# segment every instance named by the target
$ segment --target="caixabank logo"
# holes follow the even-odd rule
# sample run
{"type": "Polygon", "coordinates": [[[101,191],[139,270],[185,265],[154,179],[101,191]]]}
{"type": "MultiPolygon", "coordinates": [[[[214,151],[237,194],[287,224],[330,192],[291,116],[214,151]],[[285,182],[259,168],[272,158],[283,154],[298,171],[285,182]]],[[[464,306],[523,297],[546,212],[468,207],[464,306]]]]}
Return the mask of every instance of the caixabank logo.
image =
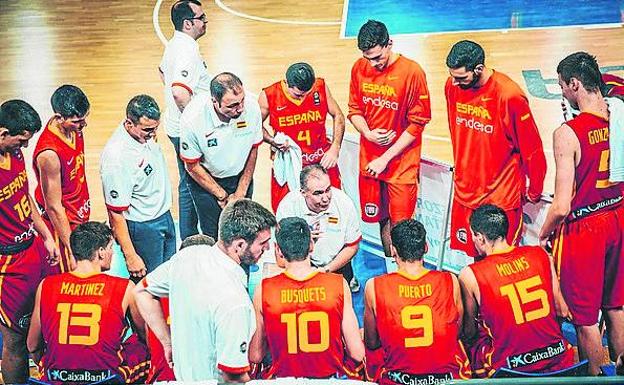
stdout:
{"type": "Polygon", "coordinates": [[[76,382],[96,382],[105,380],[112,376],[112,372],[109,370],[94,370],[72,369],[48,369],[47,373],[49,381],[76,382]]]}
{"type": "Polygon", "coordinates": [[[507,359],[507,364],[510,369],[515,369],[531,365],[535,363],[555,357],[562,354],[566,351],[565,343],[562,340],[553,344],[527,352],[508,356],[507,359]]]}

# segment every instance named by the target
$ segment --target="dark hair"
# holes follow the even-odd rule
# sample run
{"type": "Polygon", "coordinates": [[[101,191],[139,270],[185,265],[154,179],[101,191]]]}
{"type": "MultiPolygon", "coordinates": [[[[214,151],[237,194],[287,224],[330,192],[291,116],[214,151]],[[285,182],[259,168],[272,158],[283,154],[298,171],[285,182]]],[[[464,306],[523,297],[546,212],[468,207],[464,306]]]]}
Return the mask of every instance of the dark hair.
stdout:
{"type": "Polygon", "coordinates": [[[422,223],[414,219],[407,219],[397,223],[391,230],[391,236],[392,244],[396,249],[399,257],[402,261],[411,262],[422,260],[426,249],[426,231],[422,223]]]}
{"type": "Polygon", "coordinates": [[[235,94],[241,93],[243,85],[241,80],[237,76],[232,73],[228,72],[224,72],[217,75],[211,80],[210,87],[210,91],[212,96],[220,103],[224,94],[228,91],[231,91],[235,94]]]}
{"type": "Polygon", "coordinates": [[[253,243],[259,232],[269,229],[276,225],[275,215],[260,204],[249,199],[241,199],[227,205],[223,210],[219,219],[219,238],[225,245],[229,245],[236,239],[242,239],[249,243],[253,243]]]}
{"type": "Polygon", "coordinates": [[[310,228],[304,219],[296,217],[288,217],[280,220],[275,235],[276,241],[284,257],[288,262],[305,260],[309,254],[311,238],[310,228]]]}
{"type": "Polygon", "coordinates": [[[138,95],[132,98],[129,102],[126,109],[126,114],[127,118],[135,124],[138,124],[141,117],[145,117],[149,119],[156,120],[160,120],[160,110],[158,105],[154,99],[151,96],[142,94],[143,95],[138,95]]]}
{"type": "Polygon", "coordinates": [[[51,101],[52,108],[54,112],[60,114],[62,118],[80,117],[84,117],[90,109],[90,104],[87,97],[81,89],[73,85],[62,85],[52,94],[51,101]]]}
{"type": "Polygon", "coordinates": [[[384,47],[388,45],[389,41],[389,33],[384,23],[374,20],[368,20],[360,29],[358,33],[358,48],[362,51],[366,51],[378,45],[384,47]]]}
{"type": "Polygon", "coordinates": [[[310,64],[303,62],[293,64],[287,69],[286,74],[286,80],[289,87],[295,87],[304,92],[309,91],[312,87],[315,81],[315,74],[313,68],[309,65],[310,64]]]}
{"type": "Polygon", "coordinates": [[[315,164],[311,164],[304,167],[300,173],[300,185],[302,189],[307,189],[308,182],[311,176],[321,174],[328,175],[327,171],[324,167],[317,163],[315,164]]]}
{"type": "Polygon", "coordinates": [[[22,100],[10,100],[0,104],[0,127],[7,128],[9,136],[16,136],[28,132],[33,134],[40,130],[42,125],[39,115],[31,105],[22,100]]]}
{"type": "Polygon", "coordinates": [[[106,248],[113,238],[113,234],[109,226],[100,222],[90,221],[79,225],[73,230],[70,236],[70,244],[73,255],[77,261],[84,260],[93,260],[95,257],[95,252],[100,248],[106,248]]]}
{"type": "Polygon", "coordinates": [[[446,62],[447,68],[456,69],[464,67],[468,71],[473,71],[477,65],[485,65],[485,53],[482,47],[478,43],[467,40],[463,40],[454,44],[447,57],[446,62]]]}
{"type": "Polygon", "coordinates": [[[181,0],[174,3],[171,8],[171,20],[174,26],[174,29],[178,31],[182,31],[185,19],[186,20],[192,19],[195,15],[189,4],[191,3],[196,5],[201,6],[200,2],[196,0],[181,0]]]}
{"type": "Polygon", "coordinates": [[[509,225],[506,213],[500,208],[494,205],[486,204],[477,208],[470,216],[470,226],[473,232],[481,234],[489,241],[494,241],[500,239],[505,239],[508,231],[509,225]]]}
{"type": "Polygon", "coordinates": [[[206,245],[211,246],[215,244],[215,240],[210,236],[202,234],[196,234],[187,237],[181,242],[180,250],[188,247],[200,245],[206,245]]]}
{"type": "Polygon", "coordinates": [[[575,78],[581,82],[586,91],[595,92],[600,90],[602,83],[601,73],[595,57],[586,52],[581,51],[572,54],[561,60],[557,67],[557,72],[566,84],[570,83],[571,78],[575,78]]]}

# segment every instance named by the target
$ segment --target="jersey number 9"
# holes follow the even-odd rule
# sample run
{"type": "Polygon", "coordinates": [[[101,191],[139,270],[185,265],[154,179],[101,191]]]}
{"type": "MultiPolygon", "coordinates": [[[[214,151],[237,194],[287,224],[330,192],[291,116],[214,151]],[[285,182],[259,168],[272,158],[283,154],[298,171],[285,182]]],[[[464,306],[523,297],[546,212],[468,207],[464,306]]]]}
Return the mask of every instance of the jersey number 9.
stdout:
{"type": "Polygon", "coordinates": [[[433,341],[433,325],[432,312],[430,307],[425,305],[413,305],[404,307],[401,311],[401,323],[404,329],[422,329],[422,336],[416,337],[409,337],[404,339],[404,344],[406,348],[425,347],[432,345],[433,341]]]}

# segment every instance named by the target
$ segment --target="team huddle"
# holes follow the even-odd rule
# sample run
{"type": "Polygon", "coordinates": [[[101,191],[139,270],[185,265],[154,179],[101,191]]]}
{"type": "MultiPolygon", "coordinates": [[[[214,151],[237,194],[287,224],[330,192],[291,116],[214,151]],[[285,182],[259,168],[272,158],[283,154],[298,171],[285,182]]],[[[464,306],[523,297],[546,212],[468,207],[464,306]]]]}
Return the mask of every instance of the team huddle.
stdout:
{"type": "Polygon", "coordinates": [[[540,245],[521,246],[524,203],[541,201],[547,165],[542,142],[524,91],[507,76],[486,66],[483,47],[466,39],[453,44],[445,61],[450,75],[444,87],[454,164],[450,246],[475,259],[458,274],[426,269],[423,259],[428,250],[425,227],[415,219],[423,131],[431,118],[431,103],[425,72],[418,63],[392,50],[393,42],[384,23],[370,19],[360,28],[357,43],[363,57],[352,66],[347,118],[360,135],[358,182],[360,209],[342,189],[338,161],[346,120],[327,83],[306,62],[291,64],[283,79],[263,89],[257,99],[248,95],[239,76],[227,71],[210,77],[196,41],[205,34],[207,18],[198,0],[179,0],[170,9],[175,30],[159,66],[166,102],[164,114],[152,96],[138,94],[128,102],[125,116],[101,152],[100,172],[109,225],[90,221],[90,194],[85,176],[84,132],[91,106],[83,90],[70,84],[59,87],[51,97],[53,113],[38,137],[32,160],[37,189],[31,198],[23,148],[42,127],[40,115],[24,100],[10,100],[0,104],[0,329],[3,338],[2,371],[4,383],[25,383],[29,375],[28,355],[39,365],[39,380],[44,384],[131,383],[217,380],[231,382],[288,377],[365,379],[383,384],[443,383],[449,380],[492,377],[496,372],[601,375],[604,356],[599,318],[605,321],[610,359],[624,375],[624,110],[624,80],[601,72],[594,56],[577,51],[560,61],[557,71],[564,102],[564,123],[553,133],[556,173],[554,197],[539,235],[540,245]],[[360,221],[379,224],[384,256],[395,259],[399,271],[368,279],[364,288],[363,325],[359,325],[351,295],[361,289],[351,265],[361,240],[360,221]],[[172,187],[161,145],[154,140],[162,119],[175,151],[179,175],[179,251],[171,209],[172,187]],[[271,145],[271,211],[253,201],[253,176],[262,142],[271,145]],[[265,277],[250,297],[247,287],[250,271],[272,244],[279,272],[265,277]],[[111,267],[114,241],[120,246],[131,279],[104,274],[111,267]],[[576,328],[579,360],[588,362],[577,366],[574,349],[561,330],[562,319],[576,328]],[[328,114],[332,121],[331,136],[325,131],[328,114]]]}

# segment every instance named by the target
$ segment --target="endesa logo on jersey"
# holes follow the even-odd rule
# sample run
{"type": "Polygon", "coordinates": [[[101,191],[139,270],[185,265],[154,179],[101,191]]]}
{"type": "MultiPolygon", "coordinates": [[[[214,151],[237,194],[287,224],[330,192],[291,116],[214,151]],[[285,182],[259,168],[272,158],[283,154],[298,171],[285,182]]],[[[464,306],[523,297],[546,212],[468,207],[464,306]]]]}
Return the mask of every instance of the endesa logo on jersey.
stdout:
{"type": "Polygon", "coordinates": [[[456,111],[458,114],[455,119],[457,126],[463,126],[470,129],[488,134],[492,134],[494,130],[494,126],[491,124],[485,123],[481,120],[486,120],[491,121],[492,119],[490,112],[484,107],[461,103],[456,103],[456,111]],[[461,115],[468,115],[468,117],[462,116],[458,116],[461,115]]]}
{"type": "Polygon", "coordinates": [[[397,96],[396,90],[393,86],[363,82],[362,85],[362,92],[365,94],[371,94],[374,96],[362,96],[362,100],[363,104],[370,104],[377,107],[390,109],[395,111],[399,109],[399,102],[389,99],[397,96]]]}

